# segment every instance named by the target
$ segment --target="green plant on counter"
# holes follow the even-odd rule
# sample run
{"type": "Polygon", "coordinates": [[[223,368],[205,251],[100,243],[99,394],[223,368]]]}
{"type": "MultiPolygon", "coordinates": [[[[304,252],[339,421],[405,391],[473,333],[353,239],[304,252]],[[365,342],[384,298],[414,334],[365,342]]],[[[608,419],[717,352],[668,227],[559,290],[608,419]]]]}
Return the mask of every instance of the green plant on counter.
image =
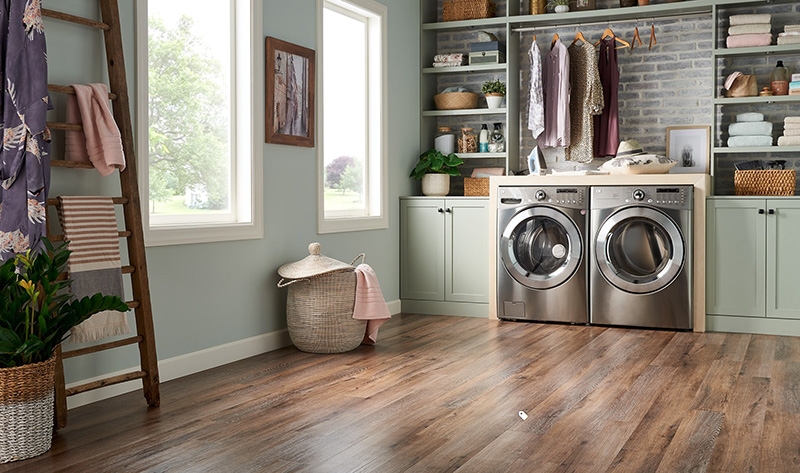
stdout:
{"type": "Polygon", "coordinates": [[[42,239],[45,248],[35,256],[30,252],[7,260],[0,267],[0,369],[46,361],[52,356],[56,347],[68,337],[70,329],[97,313],[108,310],[127,312],[129,308],[118,296],[105,296],[98,294],[78,300],[71,293],[63,293],[72,281],[58,278],[64,272],[71,251],[67,250],[68,241],[56,247],[46,238],[42,239]]]}
{"type": "Polygon", "coordinates": [[[416,179],[421,179],[425,174],[434,173],[438,173],[447,174],[451,176],[459,176],[460,173],[457,167],[463,164],[463,160],[453,153],[445,155],[435,149],[431,149],[422,154],[419,161],[409,177],[416,179]]]}
{"type": "Polygon", "coordinates": [[[506,95],[506,85],[501,81],[497,79],[493,80],[487,81],[482,85],[482,91],[485,95],[492,94],[506,95]]]}
{"type": "Polygon", "coordinates": [[[551,10],[552,10],[557,6],[569,6],[570,2],[570,0],[551,0],[546,4],[546,9],[551,10]]]}

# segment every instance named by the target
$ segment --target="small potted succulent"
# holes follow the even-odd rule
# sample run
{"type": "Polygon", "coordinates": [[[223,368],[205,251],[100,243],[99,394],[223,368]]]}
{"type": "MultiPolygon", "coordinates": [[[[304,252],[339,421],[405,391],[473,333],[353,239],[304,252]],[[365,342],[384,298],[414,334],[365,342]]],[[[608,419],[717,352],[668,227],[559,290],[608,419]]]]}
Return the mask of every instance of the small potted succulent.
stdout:
{"type": "Polygon", "coordinates": [[[62,277],[70,253],[65,242],[55,247],[47,239],[43,239],[44,248],[36,255],[31,252],[8,259],[0,265],[0,387],[0,440],[0,463],[22,460],[41,454],[49,450],[52,440],[55,356],[53,351],[68,336],[71,329],[93,315],[105,310],[128,311],[128,306],[118,297],[98,294],[78,300],[66,291],[71,281],[62,277]]]}
{"type": "Polygon", "coordinates": [[[488,108],[493,109],[500,108],[502,105],[503,99],[506,93],[506,84],[497,79],[493,80],[487,81],[482,85],[482,91],[486,98],[487,102],[488,108]]]}
{"type": "Polygon", "coordinates": [[[569,11],[570,0],[550,0],[547,5],[547,9],[554,11],[556,13],[564,13],[569,11]]]}
{"type": "Polygon", "coordinates": [[[463,164],[463,160],[453,153],[445,155],[435,149],[431,149],[422,154],[419,161],[410,174],[411,178],[422,180],[422,193],[427,196],[446,196],[449,192],[450,180],[450,176],[459,176],[460,173],[457,167],[463,164]]]}

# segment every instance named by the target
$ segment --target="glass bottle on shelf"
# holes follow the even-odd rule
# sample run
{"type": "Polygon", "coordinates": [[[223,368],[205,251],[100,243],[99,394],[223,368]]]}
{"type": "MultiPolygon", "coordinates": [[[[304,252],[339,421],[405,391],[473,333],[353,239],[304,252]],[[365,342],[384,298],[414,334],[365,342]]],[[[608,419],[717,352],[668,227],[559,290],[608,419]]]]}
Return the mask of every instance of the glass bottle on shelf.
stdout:
{"type": "Polygon", "coordinates": [[[465,127],[461,129],[462,133],[458,140],[458,153],[478,153],[478,147],[477,138],[472,127],[465,127]]]}
{"type": "Polygon", "coordinates": [[[770,78],[770,84],[773,95],[777,96],[780,95],[788,95],[789,77],[789,70],[784,66],[783,61],[778,61],[776,67],[772,72],[770,78]]]}
{"type": "Polygon", "coordinates": [[[445,155],[448,155],[455,152],[455,137],[450,127],[438,127],[438,130],[434,140],[434,148],[438,151],[445,155]]]}
{"type": "Polygon", "coordinates": [[[504,136],[502,132],[502,123],[494,123],[494,129],[491,135],[489,145],[489,152],[496,153],[501,153],[505,151],[505,140],[504,136]]]}

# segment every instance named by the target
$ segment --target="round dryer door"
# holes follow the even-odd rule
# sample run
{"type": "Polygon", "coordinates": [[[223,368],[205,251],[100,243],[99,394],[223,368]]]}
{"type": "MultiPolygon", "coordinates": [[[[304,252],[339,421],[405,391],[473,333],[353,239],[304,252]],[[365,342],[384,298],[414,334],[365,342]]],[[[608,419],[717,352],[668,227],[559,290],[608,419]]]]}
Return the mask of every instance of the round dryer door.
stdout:
{"type": "Polygon", "coordinates": [[[629,207],[615,213],[607,218],[598,231],[595,252],[599,270],[610,283],[620,289],[631,293],[644,294],[658,291],[672,283],[679,273],[685,261],[684,241],[679,228],[668,216],[657,210],[644,207],[629,207]]]}
{"type": "Polygon", "coordinates": [[[519,283],[534,289],[548,289],[556,287],[569,280],[581,262],[583,248],[580,233],[574,222],[562,212],[548,207],[541,206],[529,208],[518,213],[510,221],[502,233],[500,244],[502,261],[509,274],[519,283]]]}

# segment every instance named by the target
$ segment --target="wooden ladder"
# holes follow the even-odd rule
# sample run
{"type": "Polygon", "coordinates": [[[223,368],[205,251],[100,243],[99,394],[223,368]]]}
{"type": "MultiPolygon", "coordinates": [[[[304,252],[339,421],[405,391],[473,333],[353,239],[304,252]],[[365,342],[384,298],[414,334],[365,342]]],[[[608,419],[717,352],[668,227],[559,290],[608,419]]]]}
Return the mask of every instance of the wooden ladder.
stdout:
{"type": "MultiPolygon", "coordinates": [[[[67,425],[67,397],[103,387],[138,379],[142,379],[144,396],[149,406],[158,406],[160,402],[158,369],[146,259],[134,144],[118,4],[117,0],[100,0],[102,22],[47,9],[41,10],[44,16],[102,30],[104,34],[105,46],[109,76],[109,95],[113,105],[113,114],[119,128],[127,167],[119,173],[122,197],[114,198],[114,204],[123,206],[125,230],[119,232],[119,236],[127,241],[127,245],[130,265],[122,268],[122,273],[130,275],[133,298],[128,304],[134,311],[137,335],[119,340],[65,352],[57,349],[58,361],[56,371],[55,424],[57,429],[67,425]],[[134,344],[138,344],[141,370],[107,378],[66,389],[63,368],[63,360],[134,344]]],[[[52,160],[51,166],[84,169],[93,169],[92,163],[52,160]]],[[[83,126],[59,122],[49,122],[48,127],[52,130],[83,131],[83,126]]],[[[49,92],[75,94],[73,88],[68,86],[48,84],[49,92]]],[[[57,199],[48,199],[48,207],[59,205],[57,199]]],[[[64,241],[64,235],[51,236],[52,241],[64,241]]]]}

